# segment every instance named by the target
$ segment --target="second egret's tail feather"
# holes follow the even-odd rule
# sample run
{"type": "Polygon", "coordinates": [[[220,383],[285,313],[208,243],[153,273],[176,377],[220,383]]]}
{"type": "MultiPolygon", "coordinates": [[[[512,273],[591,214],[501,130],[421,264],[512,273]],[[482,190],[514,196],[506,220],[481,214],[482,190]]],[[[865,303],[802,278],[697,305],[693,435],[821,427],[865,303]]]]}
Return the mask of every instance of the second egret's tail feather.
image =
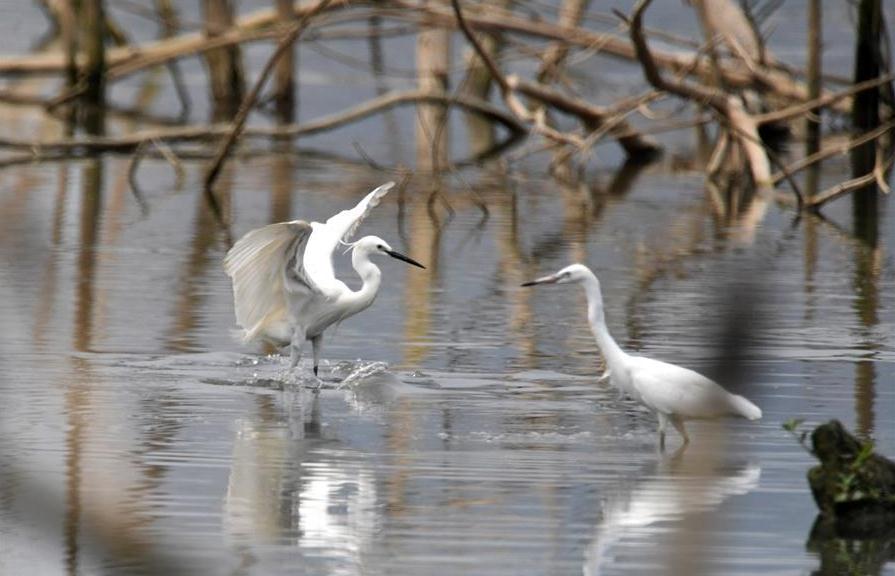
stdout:
{"type": "Polygon", "coordinates": [[[731,395],[731,403],[734,413],[749,420],[756,420],[762,418],[762,412],[760,408],[744,397],[739,395],[731,395]]]}

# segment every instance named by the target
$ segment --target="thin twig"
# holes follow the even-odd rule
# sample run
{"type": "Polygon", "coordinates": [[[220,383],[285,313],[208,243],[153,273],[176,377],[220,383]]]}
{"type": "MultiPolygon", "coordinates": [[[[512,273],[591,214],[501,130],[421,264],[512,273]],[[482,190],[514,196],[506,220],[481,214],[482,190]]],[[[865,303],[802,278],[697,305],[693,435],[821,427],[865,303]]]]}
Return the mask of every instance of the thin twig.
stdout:
{"type": "MultiPolygon", "coordinates": [[[[763,190],[774,186],[770,171],[771,159],[758,134],[757,124],[738,98],[710,88],[681,79],[674,81],[665,78],[659,68],[647,43],[643,30],[643,15],[653,0],[640,0],[636,5],[629,20],[629,29],[631,40],[645,76],[653,87],[713,109],[731,128],[738,137],[739,143],[746,155],[754,184],[763,190]]],[[[801,206],[802,200],[798,186],[794,184],[793,189],[801,206]]]]}
{"type": "Polygon", "coordinates": [[[136,201],[140,208],[141,215],[145,217],[149,212],[149,207],[143,195],[137,179],[137,173],[139,165],[142,159],[147,145],[145,142],[140,144],[137,149],[131,157],[127,169],[128,179],[132,193],[136,201]]]}
{"type": "Polygon", "coordinates": [[[876,139],[895,128],[895,121],[891,121],[871,131],[867,132],[843,145],[827,147],[814,154],[801,159],[792,163],[786,167],[786,172],[778,172],[773,175],[773,182],[776,183],[785,178],[786,173],[794,174],[804,169],[809,166],[833,156],[846,153],[852,149],[865,143],[876,139]]]}
{"type": "Polygon", "coordinates": [[[332,0],[321,0],[316,6],[304,14],[282,37],[278,44],[276,49],[266,63],[250,93],[246,95],[233,122],[231,131],[220,146],[206,174],[204,181],[204,189],[210,192],[231,149],[242,131],[249,114],[277,62],[293,44],[312,18],[326,7],[332,0]]]}
{"type": "Polygon", "coordinates": [[[827,106],[866,90],[872,89],[895,79],[895,75],[890,74],[855,84],[848,89],[833,93],[776,111],[754,116],[755,120],[758,124],[764,124],[785,121],[827,106]]]}
{"type": "Polygon", "coordinates": [[[182,163],[174,152],[169,146],[159,139],[157,138],[151,140],[153,145],[159,152],[162,156],[173,168],[175,170],[176,178],[175,184],[176,188],[181,188],[185,175],[185,171],[182,163]]]}
{"type": "Polygon", "coordinates": [[[884,153],[883,146],[877,144],[876,149],[876,154],[873,172],[878,187],[886,194],[891,194],[891,189],[886,180],[887,173],[891,167],[893,158],[889,158],[888,162],[883,161],[883,157],[884,153]]]}
{"type": "MultiPolygon", "coordinates": [[[[568,96],[545,85],[527,81],[514,75],[507,78],[508,84],[525,96],[567,114],[577,117],[591,132],[608,126],[603,134],[610,133],[618,139],[620,144],[629,156],[653,155],[661,150],[661,146],[652,139],[642,134],[627,123],[626,116],[634,110],[611,114],[605,109],[573,96],[568,96]]],[[[586,140],[582,143],[585,150],[593,144],[586,140]]]]}
{"type": "Polygon", "coordinates": [[[458,0],[450,0],[459,27],[475,50],[479,57],[487,67],[494,80],[499,86],[504,102],[512,113],[518,118],[525,122],[536,132],[559,143],[580,147],[583,142],[579,136],[560,132],[546,125],[542,115],[531,115],[514,93],[514,88],[500,71],[490,54],[485,50],[468,25],[464,17],[458,0]]]}
{"type": "Polygon", "coordinates": [[[824,204],[851,191],[862,188],[875,182],[876,176],[872,172],[862,176],[845,181],[830,188],[814,196],[808,206],[809,209],[816,211],[824,204]]]}
{"type": "Polygon", "coordinates": [[[188,119],[192,104],[189,92],[183,81],[179,66],[176,61],[170,61],[166,67],[171,77],[177,97],[181,104],[181,110],[178,117],[182,120],[188,119]]]}
{"type": "Polygon", "coordinates": [[[451,0],[451,4],[459,26],[461,30],[473,47],[479,57],[488,69],[493,79],[498,85],[501,91],[502,95],[505,99],[511,94],[512,90],[509,84],[492,57],[485,49],[469,27],[464,17],[458,0],[451,0]]]}

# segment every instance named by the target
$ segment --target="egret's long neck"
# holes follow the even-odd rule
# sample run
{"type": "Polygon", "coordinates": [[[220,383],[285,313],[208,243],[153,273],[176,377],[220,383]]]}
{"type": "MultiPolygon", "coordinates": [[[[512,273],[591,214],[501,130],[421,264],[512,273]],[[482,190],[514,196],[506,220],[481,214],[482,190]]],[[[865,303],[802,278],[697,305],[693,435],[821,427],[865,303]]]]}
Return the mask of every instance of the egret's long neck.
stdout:
{"type": "Polygon", "coordinates": [[[592,273],[583,282],[585,288],[588,304],[588,319],[593,333],[601,352],[610,368],[620,363],[618,362],[627,356],[610,334],[606,323],[602,296],[599,281],[592,273]]]}
{"type": "Polygon", "coordinates": [[[363,283],[360,289],[351,293],[351,298],[354,305],[361,309],[371,305],[377,294],[380,286],[381,274],[380,270],[369,258],[368,254],[364,251],[355,248],[352,253],[352,264],[354,269],[362,279],[363,283]]]}

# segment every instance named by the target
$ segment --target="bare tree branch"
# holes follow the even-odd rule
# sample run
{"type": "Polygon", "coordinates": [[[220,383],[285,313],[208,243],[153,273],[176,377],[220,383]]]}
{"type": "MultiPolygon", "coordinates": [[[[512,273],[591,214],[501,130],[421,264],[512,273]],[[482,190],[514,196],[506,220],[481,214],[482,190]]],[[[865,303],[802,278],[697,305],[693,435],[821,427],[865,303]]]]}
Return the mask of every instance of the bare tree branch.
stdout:
{"type": "MultiPolygon", "coordinates": [[[[846,153],[852,149],[880,137],[890,131],[895,130],[895,120],[882,125],[875,129],[850,140],[843,145],[827,147],[811,155],[792,163],[786,167],[785,172],[793,174],[821,161],[834,156],[846,153]]],[[[773,180],[775,183],[785,178],[785,173],[782,171],[773,175],[773,180]]]]}
{"type": "Polygon", "coordinates": [[[260,92],[266,83],[274,67],[278,61],[292,45],[314,16],[327,7],[331,0],[322,0],[305,13],[282,37],[278,44],[276,49],[266,63],[250,93],[246,95],[234,120],[230,132],[219,148],[205,176],[204,185],[206,191],[210,191],[222,167],[229,152],[242,131],[249,114],[255,103],[260,92]]]}

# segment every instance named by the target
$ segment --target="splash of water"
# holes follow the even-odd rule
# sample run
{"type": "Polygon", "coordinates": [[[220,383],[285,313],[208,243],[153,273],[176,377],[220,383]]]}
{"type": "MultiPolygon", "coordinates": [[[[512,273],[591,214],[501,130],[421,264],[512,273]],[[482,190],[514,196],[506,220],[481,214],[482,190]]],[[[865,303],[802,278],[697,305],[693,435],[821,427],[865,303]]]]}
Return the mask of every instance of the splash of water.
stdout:
{"type": "Polygon", "coordinates": [[[343,389],[349,387],[355,387],[366,379],[374,375],[388,371],[388,363],[380,361],[365,362],[358,360],[354,365],[349,374],[343,379],[341,383],[337,385],[337,389],[343,389]]]}

